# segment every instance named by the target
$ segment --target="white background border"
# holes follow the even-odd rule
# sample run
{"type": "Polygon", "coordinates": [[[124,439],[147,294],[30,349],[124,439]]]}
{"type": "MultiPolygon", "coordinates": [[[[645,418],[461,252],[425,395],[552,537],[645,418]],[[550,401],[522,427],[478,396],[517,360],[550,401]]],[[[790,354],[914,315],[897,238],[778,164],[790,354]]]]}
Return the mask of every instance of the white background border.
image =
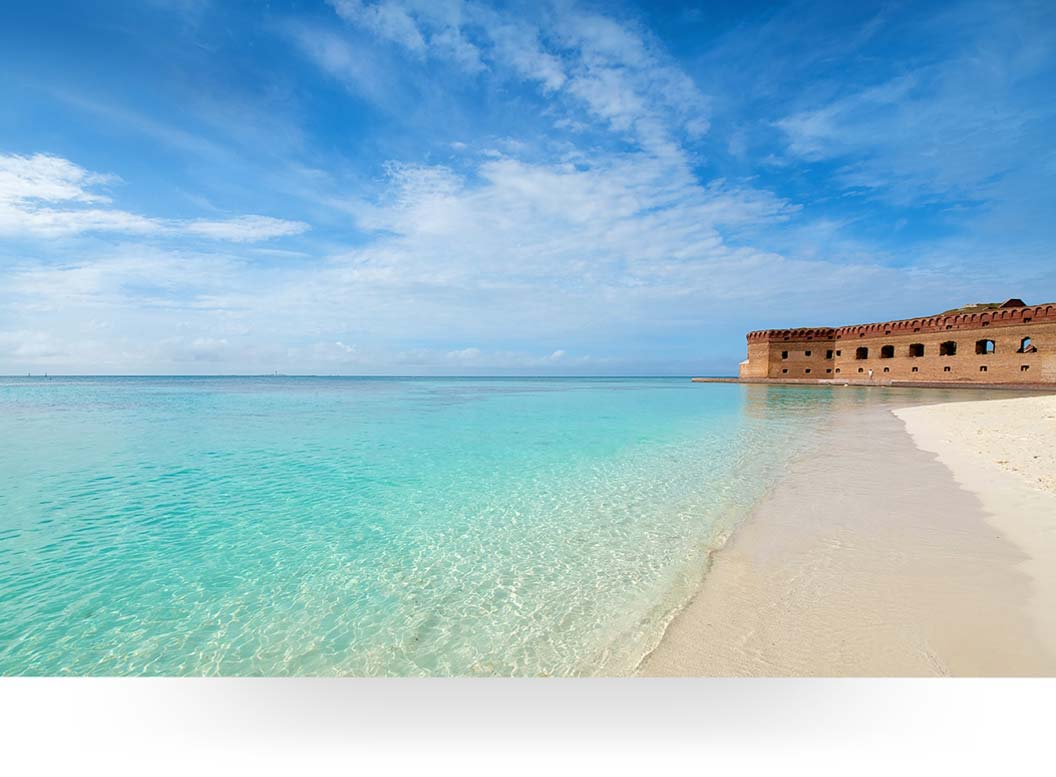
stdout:
{"type": "Polygon", "coordinates": [[[997,775],[1052,774],[1053,704],[1056,700],[1056,680],[734,680],[495,680],[47,679],[9,678],[0,680],[0,763],[5,774],[190,774],[435,773],[445,764],[460,774],[632,773],[650,775],[669,768],[685,768],[692,774],[989,774],[997,775]]]}

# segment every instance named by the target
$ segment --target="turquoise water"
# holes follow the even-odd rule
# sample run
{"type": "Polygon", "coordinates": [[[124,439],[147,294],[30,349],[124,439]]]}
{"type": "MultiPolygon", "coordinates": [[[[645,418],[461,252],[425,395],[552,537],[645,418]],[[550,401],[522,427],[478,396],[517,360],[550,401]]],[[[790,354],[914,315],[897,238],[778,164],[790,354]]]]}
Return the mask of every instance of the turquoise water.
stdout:
{"type": "Polygon", "coordinates": [[[782,387],[692,384],[686,379],[369,379],[269,378],[3,378],[0,389],[0,674],[299,675],[577,675],[628,672],[654,644],[672,613],[699,581],[706,559],[823,423],[833,392],[782,387]]]}

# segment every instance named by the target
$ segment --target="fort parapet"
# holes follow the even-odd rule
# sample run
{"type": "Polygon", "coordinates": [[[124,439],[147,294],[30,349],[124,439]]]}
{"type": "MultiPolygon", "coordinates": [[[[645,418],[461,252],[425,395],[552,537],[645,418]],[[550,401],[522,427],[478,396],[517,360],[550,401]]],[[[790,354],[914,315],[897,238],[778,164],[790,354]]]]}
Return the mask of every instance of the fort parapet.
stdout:
{"type": "Polygon", "coordinates": [[[1000,305],[979,305],[939,315],[884,322],[835,327],[759,330],[747,334],[747,359],[740,364],[739,379],[746,382],[853,383],[912,385],[975,385],[1056,386],[1056,303],[1029,306],[1014,298],[1000,305]]]}

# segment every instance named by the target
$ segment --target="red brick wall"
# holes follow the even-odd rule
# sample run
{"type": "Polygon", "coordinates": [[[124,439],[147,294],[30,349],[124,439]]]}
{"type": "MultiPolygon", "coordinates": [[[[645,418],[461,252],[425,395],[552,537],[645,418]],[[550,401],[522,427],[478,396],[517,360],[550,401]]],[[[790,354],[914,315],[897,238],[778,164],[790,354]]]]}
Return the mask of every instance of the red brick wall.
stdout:
{"type": "Polygon", "coordinates": [[[878,382],[901,381],[976,383],[1056,384],[1056,304],[1008,309],[979,314],[934,317],[834,328],[759,331],[748,334],[748,359],[739,372],[742,378],[785,380],[869,380],[878,382]],[[976,354],[977,340],[993,340],[994,353],[976,354]],[[956,342],[956,355],[939,355],[942,342],[956,342]],[[1022,338],[1030,337],[1036,352],[1019,353],[1022,338]],[[923,344],[925,354],[919,358],[910,355],[910,344],[923,344]],[[868,348],[867,358],[857,359],[857,348],[868,348]],[[883,346],[890,346],[893,354],[889,359],[883,356],[883,346]]]}

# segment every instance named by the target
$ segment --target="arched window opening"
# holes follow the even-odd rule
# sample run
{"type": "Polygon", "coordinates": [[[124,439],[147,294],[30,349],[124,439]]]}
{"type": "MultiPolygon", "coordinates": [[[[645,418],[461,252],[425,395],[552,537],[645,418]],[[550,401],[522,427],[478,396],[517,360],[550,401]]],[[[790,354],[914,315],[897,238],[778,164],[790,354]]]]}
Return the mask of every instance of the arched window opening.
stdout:
{"type": "Polygon", "coordinates": [[[975,351],[977,355],[984,355],[993,354],[995,351],[995,341],[988,339],[977,340],[975,351]]]}
{"type": "Polygon", "coordinates": [[[894,345],[883,345],[881,351],[880,358],[884,359],[891,358],[895,357],[895,349],[894,345]]]}
{"type": "Polygon", "coordinates": [[[1026,337],[1021,340],[1021,344],[1018,353],[1033,353],[1037,352],[1036,346],[1032,343],[1032,339],[1030,337],[1026,337]]]}
{"type": "Polygon", "coordinates": [[[856,360],[863,360],[868,358],[868,347],[858,347],[856,350],[856,360]]]}
{"type": "Polygon", "coordinates": [[[909,346],[909,356],[916,358],[923,357],[925,353],[925,348],[924,344],[920,343],[916,343],[909,346]]]}
{"type": "Polygon", "coordinates": [[[947,341],[940,344],[940,356],[949,356],[956,355],[957,349],[957,345],[955,341],[947,341]]]}

